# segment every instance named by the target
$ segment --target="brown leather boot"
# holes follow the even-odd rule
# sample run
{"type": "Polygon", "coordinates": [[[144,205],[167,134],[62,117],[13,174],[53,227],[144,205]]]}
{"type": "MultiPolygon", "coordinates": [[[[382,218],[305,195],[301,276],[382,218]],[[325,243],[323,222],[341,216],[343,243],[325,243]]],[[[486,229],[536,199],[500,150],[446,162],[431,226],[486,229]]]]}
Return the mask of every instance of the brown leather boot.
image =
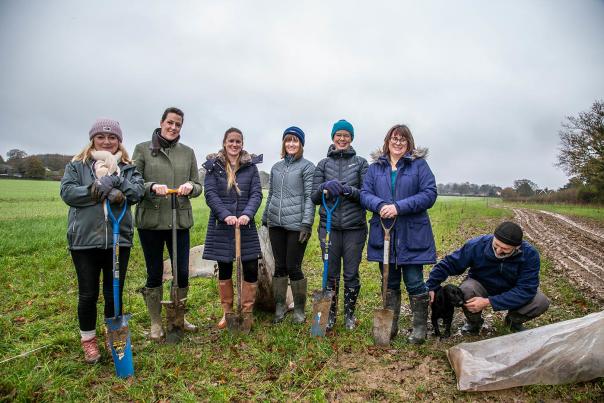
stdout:
{"type": "Polygon", "coordinates": [[[244,281],[242,283],[242,312],[243,320],[241,326],[241,332],[245,334],[249,333],[251,329],[253,322],[253,309],[256,297],[257,283],[251,283],[244,281]]]}
{"type": "Polygon", "coordinates": [[[223,309],[223,317],[219,322],[217,326],[220,330],[226,328],[227,324],[225,316],[226,313],[233,313],[233,295],[234,297],[233,288],[233,283],[232,278],[228,280],[219,280],[218,284],[218,288],[220,297],[221,304],[223,309]]]}

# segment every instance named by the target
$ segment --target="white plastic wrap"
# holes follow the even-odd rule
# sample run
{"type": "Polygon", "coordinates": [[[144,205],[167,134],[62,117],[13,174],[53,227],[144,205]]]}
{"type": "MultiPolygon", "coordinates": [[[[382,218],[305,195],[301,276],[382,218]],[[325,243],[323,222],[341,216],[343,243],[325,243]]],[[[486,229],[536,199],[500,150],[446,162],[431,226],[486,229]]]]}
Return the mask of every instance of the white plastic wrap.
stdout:
{"type": "Polygon", "coordinates": [[[458,389],[464,391],[482,391],[497,390],[532,384],[543,384],[548,385],[581,382],[604,376],[604,311],[579,318],[532,329],[517,333],[471,343],[461,343],[449,349],[447,355],[458,379],[458,389]]]}

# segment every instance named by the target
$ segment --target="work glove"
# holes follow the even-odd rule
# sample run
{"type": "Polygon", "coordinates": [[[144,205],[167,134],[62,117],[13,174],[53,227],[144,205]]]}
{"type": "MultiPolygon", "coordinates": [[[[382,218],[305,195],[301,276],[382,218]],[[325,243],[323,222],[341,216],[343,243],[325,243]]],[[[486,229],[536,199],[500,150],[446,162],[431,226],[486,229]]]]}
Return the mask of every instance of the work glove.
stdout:
{"type": "Polygon", "coordinates": [[[111,204],[116,204],[121,205],[124,201],[125,197],[121,190],[120,190],[116,188],[112,188],[109,193],[107,197],[107,198],[111,204]]]}
{"type": "Polygon", "coordinates": [[[261,225],[265,227],[268,227],[267,221],[263,219],[261,225]]]}
{"type": "Polygon", "coordinates": [[[322,186],[324,190],[327,190],[329,198],[330,199],[332,199],[342,194],[342,186],[340,182],[336,180],[332,180],[325,182],[322,186]]]}
{"type": "Polygon", "coordinates": [[[103,176],[95,180],[91,187],[91,196],[94,201],[104,201],[107,197],[112,189],[117,186],[121,185],[121,178],[116,175],[109,175],[107,176],[103,176]]]}
{"type": "Polygon", "coordinates": [[[346,196],[352,194],[353,190],[352,186],[344,184],[342,186],[342,194],[346,196]]]}
{"type": "Polygon", "coordinates": [[[311,235],[311,227],[303,224],[299,233],[299,237],[298,239],[299,243],[303,244],[307,242],[310,239],[311,235]]]}

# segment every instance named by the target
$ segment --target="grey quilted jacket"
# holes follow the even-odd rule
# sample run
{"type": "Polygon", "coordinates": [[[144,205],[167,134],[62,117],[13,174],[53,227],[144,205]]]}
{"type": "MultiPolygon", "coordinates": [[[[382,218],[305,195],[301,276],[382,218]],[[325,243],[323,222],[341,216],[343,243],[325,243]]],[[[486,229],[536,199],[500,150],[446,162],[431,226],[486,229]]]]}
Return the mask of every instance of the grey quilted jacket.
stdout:
{"type": "Polygon", "coordinates": [[[366,228],[366,215],[365,210],[360,203],[360,193],[365,175],[368,169],[368,164],[365,158],[356,155],[356,151],[351,146],[348,150],[342,151],[336,151],[332,143],[329,148],[326,157],[318,163],[314,173],[312,199],[314,203],[321,206],[319,211],[320,215],[320,226],[325,228],[326,222],[326,216],[324,208],[322,206],[322,184],[327,181],[334,179],[351,186],[353,191],[350,195],[342,196],[339,205],[334,212],[332,218],[332,228],[336,230],[346,230],[366,228]]]}
{"type": "Polygon", "coordinates": [[[287,157],[273,165],[271,169],[269,185],[269,192],[262,220],[270,227],[281,227],[293,231],[300,231],[303,226],[311,227],[314,221],[315,207],[311,199],[311,194],[313,182],[313,176],[315,168],[313,163],[303,158],[292,160],[287,157]]]}

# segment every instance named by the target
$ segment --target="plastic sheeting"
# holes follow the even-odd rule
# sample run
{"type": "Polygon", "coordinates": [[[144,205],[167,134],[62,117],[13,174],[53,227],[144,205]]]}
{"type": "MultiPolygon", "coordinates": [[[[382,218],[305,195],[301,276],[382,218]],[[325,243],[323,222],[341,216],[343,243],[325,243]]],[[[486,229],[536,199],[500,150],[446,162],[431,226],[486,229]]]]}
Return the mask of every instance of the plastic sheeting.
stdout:
{"type": "Polygon", "coordinates": [[[585,381],[604,376],[604,311],[580,318],[557,323],[508,335],[471,343],[462,343],[449,349],[447,355],[458,379],[458,389],[464,391],[482,391],[497,390],[532,384],[543,384],[547,385],[571,383],[585,381]]]}

